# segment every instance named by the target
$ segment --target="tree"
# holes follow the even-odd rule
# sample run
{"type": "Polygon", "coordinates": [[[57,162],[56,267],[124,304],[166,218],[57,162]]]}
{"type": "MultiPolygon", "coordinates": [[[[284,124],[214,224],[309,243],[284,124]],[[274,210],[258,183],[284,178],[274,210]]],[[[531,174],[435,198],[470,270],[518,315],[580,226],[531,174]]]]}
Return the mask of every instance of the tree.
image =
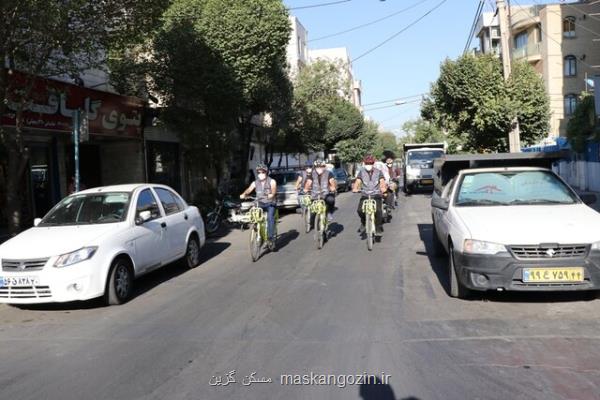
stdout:
{"type": "Polygon", "coordinates": [[[3,0],[0,5],[0,58],[3,64],[0,70],[0,116],[4,115],[9,103],[15,107],[16,125],[15,130],[8,130],[0,125],[0,144],[7,156],[1,160],[2,179],[4,183],[4,209],[8,217],[8,227],[11,234],[18,232],[21,222],[21,194],[20,185],[23,181],[29,156],[23,135],[23,111],[29,107],[35,77],[76,76],[86,69],[103,66],[109,47],[125,46],[131,38],[136,37],[136,32],[154,24],[165,1],[156,0],[142,3],[136,0],[108,0],[96,2],[81,0],[48,1],[42,0],[3,0]],[[17,70],[24,79],[14,79],[17,70]]]}
{"type": "Polygon", "coordinates": [[[342,162],[361,162],[365,155],[374,153],[377,145],[377,136],[379,132],[379,127],[374,121],[368,121],[364,124],[364,128],[357,137],[340,141],[336,147],[337,151],[337,155],[342,162]]]}
{"type": "Polygon", "coordinates": [[[290,127],[301,137],[304,148],[308,150],[331,150],[341,141],[358,138],[362,131],[364,123],[363,117],[359,110],[346,99],[349,93],[349,81],[340,74],[340,64],[323,60],[319,60],[300,71],[294,83],[294,98],[293,107],[295,116],[290,127]]]}
{"type": "Polygon", "coordinates": [[[399,154],[398,143],[396,136],[390,132],[377,132],[375,146],[373,150],[373,154],[375,157],[380,159],[390,157],[395,158],[399,154]]]}
{"type": "Polygon", "coordinates": [[[567,124],[567,137],[571,146],[576,152],[580,153],[585,152],[587,141],[595,136],[596,140],[600,139],[600,131],[595,127],[596,120],[594,96],[586,93],[583,93],[572,115],[567,124]]]}
{"type": "Polygon", "coordinates": [[[493,55],[474,56],[466,54],[455,61],[447,60],[442,64],[439,78],[432,86],[430,98],[425,100],[422,107],[422,117],[428,121],[445,130],[463,145],[465,150],[479,152],[508,151],[508,133],[515,117],[519,118],[521,125],[521,139],[524,144],[531,144],[547,134],[549,123],[549,101],[541,78],[527,63],[515,63],[509,80],[505,82],[500,61],[493,55]]]}
{"type": "Polygon", "coordinates": [[[402,125],[402,129],[411,139],[411,143],[436,143],[443,142],[447,140],[446,136],[439,127],[435,124],[422,118],[419,118],[407,121],[402,125]]]}

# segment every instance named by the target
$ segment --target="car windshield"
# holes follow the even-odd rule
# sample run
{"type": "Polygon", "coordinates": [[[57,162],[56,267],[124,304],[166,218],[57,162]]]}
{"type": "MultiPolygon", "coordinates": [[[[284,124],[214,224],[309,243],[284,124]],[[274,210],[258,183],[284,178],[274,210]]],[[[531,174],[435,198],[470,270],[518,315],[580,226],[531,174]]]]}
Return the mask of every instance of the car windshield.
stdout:
{"type": "Polygon", "coordinates": [[[431,161],[436,158],[442,157],[444,153],[442,150],[430,150],[426,151],[413,151],[408,154],[408,162],[414,162],[431,161]]]}
{"type": "Polygon", "coordinates": [[[40,227],[49,226],[80,225],[109,223],[122,222],[126,217],[131,193],[123,192],[108,193],[98,193],[74,195],[68,197],[64,199],[51,210],[43,219],[38,226],[40,227]]]}
{"type": "Polygon", "coordinates": [[[491,206],[557,204],[573,204],[578,202],[576,195],[559,179],[552,173],[548,171],[508,171],[504,172],[487,172],[468,174],[463,177],[456,199],[456,206],[491,206]]]}
{"type": "Polygon", "coordinates": [[[335,177],[338,178],[342,179],[346,177],[346,173],[344,171],[340,170],[334,170],[333,172],[335,177]]]}
{"type": "Polygon", "coordinates": [[[277,185],[282,186],[287,184],[291,184],[296,182],[298,175],[297,173],[291,172],[287,172],[285,173],[281,173],[275,174],[271,177],[276,181],[277,185]]]}

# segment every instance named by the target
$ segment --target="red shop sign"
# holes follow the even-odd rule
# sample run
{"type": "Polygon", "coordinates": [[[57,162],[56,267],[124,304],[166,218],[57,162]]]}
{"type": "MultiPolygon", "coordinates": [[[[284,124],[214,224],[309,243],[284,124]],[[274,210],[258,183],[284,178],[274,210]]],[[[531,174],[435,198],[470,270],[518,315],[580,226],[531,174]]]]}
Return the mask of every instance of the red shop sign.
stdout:
{"type": "MultiPolygon", "coordinates": [[[[142,114],[144,106],[143,100],[133,97],[128,97],[91,89],[58,81],[35,77],[33,84],[30,103],[23,115],[24,127],[36,129],[65,132],[72,132],[72,115],[78,109],[85,111],[88,117],[90,134],[96,135],[115,136],[134,138],[142,138],[142,114]]],[[[9,100],[6,112],[2,117],[1,121],[3,126],[16,126],[16,104],[9,100]]],[[[14,71],[9,75],[11,90],[17,90],[26,84],[27,75],[14,71]]]]}

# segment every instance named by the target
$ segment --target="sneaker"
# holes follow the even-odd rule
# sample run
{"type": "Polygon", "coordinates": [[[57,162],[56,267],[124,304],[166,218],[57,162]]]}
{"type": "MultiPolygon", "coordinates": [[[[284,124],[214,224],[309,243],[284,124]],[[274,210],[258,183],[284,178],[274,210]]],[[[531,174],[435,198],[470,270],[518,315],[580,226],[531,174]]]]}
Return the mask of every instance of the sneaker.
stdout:
{"type": "Polygon", "coordinates": [[[333,215],[331,214],[330,213],[327,217],[327,219],[328,223],[332,223],[333,221],[333,215]]]}
{"type": "Polygon", "coordinates": [[[365,225],[363,224],[361,224],[358,230],[358,231],[360,234],[364,234],[366,230],[365,225]]]}
{"type": "Polygon", "coordinates": [[[382,235],[384,231],[383,227],[380,226],[376,228],[376,236],[380,236],[382,235]]]}

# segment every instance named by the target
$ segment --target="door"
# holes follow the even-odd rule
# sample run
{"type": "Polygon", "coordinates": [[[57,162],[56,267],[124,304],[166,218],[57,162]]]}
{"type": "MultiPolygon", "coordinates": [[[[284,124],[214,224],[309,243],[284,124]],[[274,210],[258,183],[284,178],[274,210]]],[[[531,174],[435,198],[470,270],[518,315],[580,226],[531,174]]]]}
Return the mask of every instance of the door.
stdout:
{"type": "Polygon", "coordinates": [[[159,267],[165,262],[167,258],[165,253],[167,249],[166,230],[166,219],[161,212],[156,199],[154,195],[150,189],[145,189],[139,193],[136,201],[135,218],[136,224],[134,228],[134,236],[135,255],[134,259],[136,266],[137,272],[146,272],[159,267]],[[141,224],[138,223],[139,214],[143,211],[150,211],[151,219],[141,224]]]}
{"type": "MultiPolygon", "coordinates": [[[[449,229],[448,210],[444,210],[439,208],[433,208],[435,216],[434,220],[440,241],[446,246],[449,229]]],[[[443,191],[441,195],[442,199],[450,200],[453,190],[455,180],[451,180],[446,186],[443,191]]]]}
{"type": "Polygon", "coordinates": [[[31,184],[31,195],[33,199],[33,218],[41,218],[53,207],[52,188],[51,184],[52,179],[50,153],[50,147],[47,145],[36,145],[30,146],[29,172],[31,184]]]}
{"type": "Polygon", "coordinates": [[[178,195],[165,188],[155,187],[154,189],[158,197],[166,216],[166,222],[167,224],[166,233],[168,237],[168,253],[172,259],[185,255],[187,240],[187,233],[189,225],[189,218],[182,206],[182,202],[178,200],[178,195]]]}

